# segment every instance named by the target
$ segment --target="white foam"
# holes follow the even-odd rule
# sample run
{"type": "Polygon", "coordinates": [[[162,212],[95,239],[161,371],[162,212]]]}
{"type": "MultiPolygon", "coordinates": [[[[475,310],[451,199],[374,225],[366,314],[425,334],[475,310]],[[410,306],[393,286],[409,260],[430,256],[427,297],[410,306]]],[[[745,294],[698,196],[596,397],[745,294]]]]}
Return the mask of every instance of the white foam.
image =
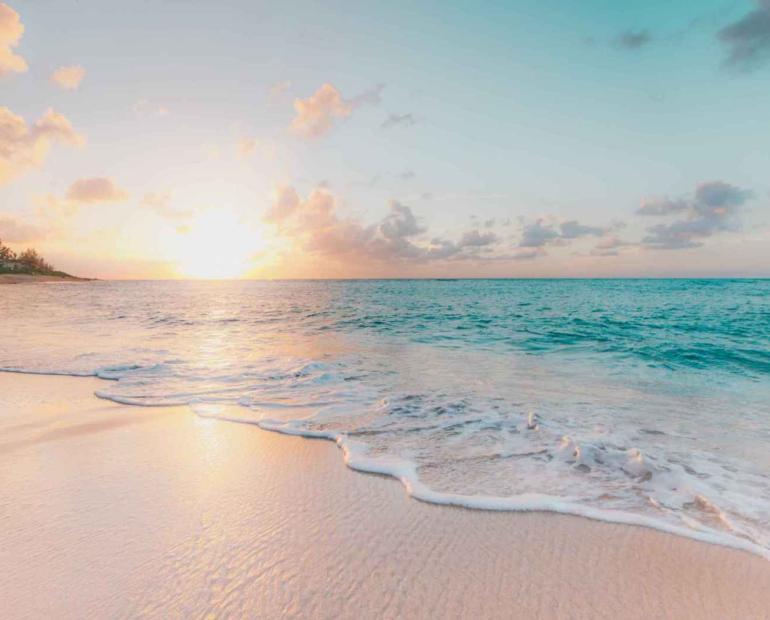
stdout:
{"type": "MultiPolygon", "coordinates": [[[[328,400],[296,400],[290,404],[238,396],[238,388],[232,388],[237,397],[233,402],[243,405],[243,415],[234,415],[232,406],[226,410],[214,403],[201,402],[201,392],[174,392],[160,396],[149,394],[127,395],[99,389],[94,393],[97,397],[128,405],[152,407],[189,405],[197,415],[233,422],[255,424],[265,430],[304,437],[334,441],[342,449],[347,466],[357,471],[390,476],[400,481],[409,495],[418,500],[435,504],[483,510],[510,511],[542,511],[574,515],[601,521],[647,527],[700,541],[739,549],[770,559],[770,550],[743,537],[725,513],[702,492],[697,479],[684,474],[682,466],[669,464],[664,468],[656,468],[654,459],[650,461],[635,447],[608,452],[588,443],[578,443],[570,436],[564,436],[559,447],[557,429],[551,428],[548,419],[542,420],[531,413],[515,425],[519,433],[512,436],[518,442],[536,441],[541,446],[555,440],[550,452],[558,462],[596,468],[598,463],[622,471],[652,489],[647,500],[661,515],[680,520],[682,526],[643,514],[622,510],[589,506],[561,495],[527,492],[508,495],[472,494],[437,491],[420,479],[417,462],[392,454],[372,456],[368,445],[354,439],[344,431],[309,428],[308,424],[334,420],[332,405],[350,409],[351,402],[328,400]],[[713,529],[682,511],[688,494],[693,495],[695,507],[713,517],[712,523],[723,526],[724,532],[713,529]],[[296,419],[288,421],[266,418],[254,410],[255,404],[280,416],[279,410],[290,410],[296,419]],[[678,491],[688,484],[689,488],[685,494],[678,491]]],[[[143,367],[128,364],[108,366],[89,372],[8,368],[0,369],[7,372],[79,376],[94,376],[104,379],[116,380],[143,367]]],[[[379,403],[382,424],[369,427],[379,432],[387,432],[389,401],[379,403]]],[[[323,365],[305,365],[303,371],[324,371],[323,365]]],[[[467,420],[454,425],[462,427],[458,436],[463,440],[468,432],[463,426],[467,420]]],[[[428,422],[424,429],[438,428],[434,423],[428,422]]],[[[484,418],[483,423],[495,422],[494,418],[484,418]]],[[[223,389],[210,391],[220,395],[223,389]]]]}
{"type": "Polygon", "coordinates": [[[577,516],[605,522],[645,527],[699,541],[746,551],[770,560],[770,551],[752,542],[726,534],[708,529],[693,520],[690,528],[679,527],[647,516],[622,511],[590,507],[545,494],[529,493],[508,497],[446,493],[433,490],[423,483],[418,477],[416,464],[408,460],[390,456],[374,457],[367,455],[368,447],[360,442],[352,441],[343,433],[302,429],[294,421],[286,422],[271,420],[253,421],[234,419],[230,421],[255,423],[262,429],[289,435],[332,440],[342,449],[346,465],[356,471],[390,476],[400,481],[409,495],[418,500],[434,504],[483,510],[521,512],[550,512],[577,516]]]}

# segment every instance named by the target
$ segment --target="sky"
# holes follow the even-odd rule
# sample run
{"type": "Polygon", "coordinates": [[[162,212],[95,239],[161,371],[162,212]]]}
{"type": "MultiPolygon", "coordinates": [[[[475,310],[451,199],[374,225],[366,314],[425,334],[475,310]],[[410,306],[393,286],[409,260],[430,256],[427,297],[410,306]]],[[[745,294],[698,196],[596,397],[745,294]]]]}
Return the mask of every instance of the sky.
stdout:
{"type": "Polygon", "coordinates": [[[31,0],[0,3],[0,239],[15,250],[34,247],[59,268],[78,275],[106,278],[581,277],[770,277],[770,0],[620,3],[608,0],[533,2],[335,2],[31,0]]]}

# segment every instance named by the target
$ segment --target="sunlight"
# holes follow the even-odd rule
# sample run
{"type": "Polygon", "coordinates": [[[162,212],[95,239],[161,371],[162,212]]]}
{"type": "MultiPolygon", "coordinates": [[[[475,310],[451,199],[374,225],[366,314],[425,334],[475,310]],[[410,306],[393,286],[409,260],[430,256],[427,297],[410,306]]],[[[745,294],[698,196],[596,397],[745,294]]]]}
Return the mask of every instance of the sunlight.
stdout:
{"type": "Polygon", "coordinates": [[[243,277],[251,265],[251,257],[263,247],[263,240],[261,235],[243,224],[232,213],[208,211],[199,214],[189,227],[189,231],[181,232],[179,236],[179,248],[175,258],[180,274],[186,277],[200,279],[227,279],[243,277]]]}

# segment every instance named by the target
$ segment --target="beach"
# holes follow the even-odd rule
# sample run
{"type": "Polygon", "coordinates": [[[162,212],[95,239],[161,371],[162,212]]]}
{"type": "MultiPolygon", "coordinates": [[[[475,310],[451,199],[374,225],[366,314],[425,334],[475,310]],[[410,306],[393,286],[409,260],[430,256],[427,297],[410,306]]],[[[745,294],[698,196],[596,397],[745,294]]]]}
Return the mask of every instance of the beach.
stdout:
{"type": "Polygon", "coordinates": [[[6,618],[143,617],[489,617],[762,618],[770,608],[770,563],[756,555],[641,528],[548,513],[498,513],[432,505],[410,499],[396,480],[348,470],[334,443],[274,434],[249,425],[200,418],[185,407],[130,407],[99,399],[92,394],[106,383],[98,379],[0,373],[0,521],[0,564],[7,568],[0,590],[6,618]]]}
{"type": "Polygon", "coordinates": [[[0,273],[0,285],[5,284],[49,283],[70,282],[81,282],[88,281],[87,279],[70,276],[66,277],[50,275],[16,274],[4,273],[0,273]]]}

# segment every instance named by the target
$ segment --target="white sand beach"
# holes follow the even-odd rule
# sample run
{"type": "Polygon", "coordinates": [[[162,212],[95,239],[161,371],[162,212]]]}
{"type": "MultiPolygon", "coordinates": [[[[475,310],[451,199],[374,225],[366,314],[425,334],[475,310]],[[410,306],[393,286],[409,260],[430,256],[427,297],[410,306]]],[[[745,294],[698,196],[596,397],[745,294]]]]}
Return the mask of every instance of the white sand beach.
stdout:
{"type": "Polygon", "coordinates": [[[770,612],[770,562],[753,555],[645,529],[546,513],[495,513],[429,505],[409,498],[398,481],[349,471],[334,443],[277,435],[252,426],[199,418],[184,408],[143,408],[122,406],[95,398],[92,393],[104,383],[96,379],[0,373],[0,567],[0,605],[6,618],[210,617],[397,618],[441,617],[506,618],[766,618],[770,612]]]}

